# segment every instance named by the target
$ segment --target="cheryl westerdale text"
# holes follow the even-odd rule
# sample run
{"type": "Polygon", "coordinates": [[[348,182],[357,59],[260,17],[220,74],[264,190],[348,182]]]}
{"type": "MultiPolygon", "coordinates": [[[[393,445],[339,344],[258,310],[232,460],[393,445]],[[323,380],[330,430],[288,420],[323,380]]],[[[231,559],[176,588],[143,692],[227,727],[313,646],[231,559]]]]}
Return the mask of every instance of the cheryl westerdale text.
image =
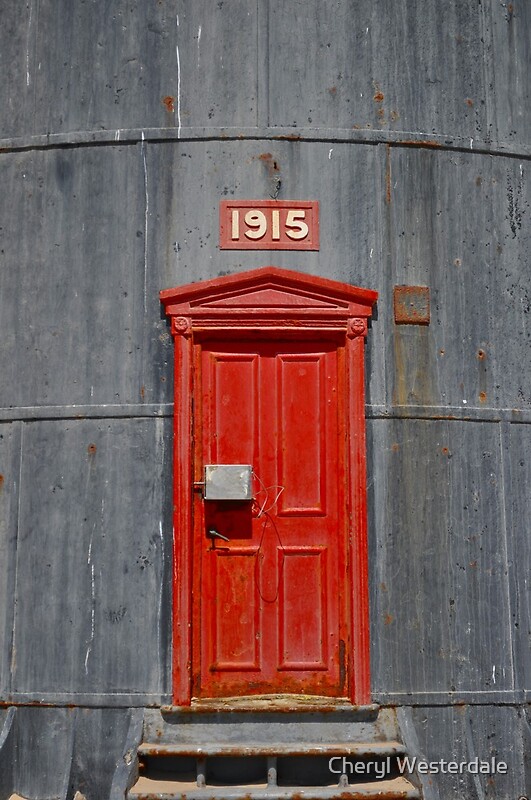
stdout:
{"type": "Polygon", "coordinates": [[[344,756],[336,756],[329,759],[329,768],[331,773],[339,775],[358,775],[382,779],[396,773],[397,769],[400,774],[408,774],[416,772],[422,774],[461,774],[465,773],[474,774],[506,774],[509,769],[506,762],[492,758],[488,760],[473,759],[469,761],[451,761],[442,759],[435,761],[428,761],[414,757],[399,757],[393,758],[389,756],[383,759],[375,760],[359,760],[353,761],[344,756]]]}

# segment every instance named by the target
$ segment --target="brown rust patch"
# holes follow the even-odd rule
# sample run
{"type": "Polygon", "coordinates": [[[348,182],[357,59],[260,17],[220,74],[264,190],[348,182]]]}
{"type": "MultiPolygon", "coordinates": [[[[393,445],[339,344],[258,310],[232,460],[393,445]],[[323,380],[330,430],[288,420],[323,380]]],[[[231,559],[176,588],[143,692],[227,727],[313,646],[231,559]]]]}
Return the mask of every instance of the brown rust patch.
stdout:
{"type": "Polygon", "coordinates": [[[386,171],[385,175],[386,189],[386,203],[389,205],[391,202],[391,146],[388,144],[386,147],[386,171]]]}
{"type": "Polygon", "coordinates": [[[346,651],[346,647],[344,639],[339,639],[339,691],[341,695],[342,695],[345,688],[347,672],[346,651]]]}
{"type": "Polygon", "coordinates": [[[373,97],[374,101],[378,103],[382,103],[385,97],[382,91],[378,90],[373,97]]]}
{"type": "Polygon", "coordinates": [[[263,153],[259,155],[259,159],[267,165],[268,171],[270,175],[280,171],[280,167],[278,162],[271,153],[263,153]]]}
{"type": "Polygon", "coordinates": [[[175,108],[174,104],[176,99],[172,96],[165,96],[162,100],[163,105],[165,106],[167,111],[174,114],[175,108]]]}
{"type": "Polygon", "coordinates": [[[337,87],[335,86],[333,86],[328,88],[328,92],[333,96],[336,95],[337,91],[337,87]]]}
{"type": "Polygon", "coordinates": [[[0,475],[0,490],[3,486],[4,482],[4,477],[1,473],[0,475]]]}
{"type": "Polygon", "coordinates": [[[385,617],[384,618],[384,625],[388,626],[389,625],[393,623],[394,619],[393,615],[389,614],[391,613],[386,613],[385,617]]]}
{"type": "Polygon", "coordinates": [[[97,449],[96,445],[93,443],[92,443],[88,445],[87,450],[88,454],[91,455],[95,454],[97,449]]]}
{"type": "Polygon", "coordinates": [[[477,358],[480,360],[484,360],[486,356],[486,354],[484,350],[483,349],[479,349],[477,354],[477,358]]]}
{"type": "Polygon", "coordinates": [[[145,387],[143,384],[140,389],[140,396],[143,401],[145,398],[145,387]]]}
{"type": "Polygon", "coordinates": [[[400,140],[398,143],[402,145],[409,146],[439,148],[439,149],[443,147],[441,143],[435,140],[400,140]]]}
{"type": "Polygon", "coordinates": [[[479,397],[480,403],[484,404],[487,400],[487,394],[484,390],[479,393],[479,397]]]}
{"type": "Polygon", "coordinates": [[[466,101],[467,106],[472,107],[474,106],[474,101],[470,98],[466,98],[465,103],[466,101]]]}
{"type": "Polygon", "coordinates": [[[393,443],[391,447],[392,452],[398,452],[400,448],[400,445],[397,443],[393,443]]]}
{"type": "Polygon", "coordinates": [[[421,286],[414,286],[400,285],[394,287],[393,294],[394,320],[396,324],[405,324],[430,325],[430,294],[429,287],[421,286]]]}

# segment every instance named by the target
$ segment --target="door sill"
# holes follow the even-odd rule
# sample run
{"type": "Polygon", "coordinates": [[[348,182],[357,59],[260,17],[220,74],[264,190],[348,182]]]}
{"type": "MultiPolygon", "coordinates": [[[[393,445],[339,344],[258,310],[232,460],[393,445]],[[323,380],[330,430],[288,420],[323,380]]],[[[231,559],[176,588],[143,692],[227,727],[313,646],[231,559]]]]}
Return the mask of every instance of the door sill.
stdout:
{"type": "Polygon", "coordinates": [[[326,696],[290,694],[272,694],[268,695],[256,695],[215,698],[192,698],[191,706],[177,706],[169,705],[161,707],[161,713],[192,712],[288,712],[336,712],[353,714],[368,718],[375,717],[379,709],[378,704],[355,705],[347,698],[337,698],[326,696]]]}

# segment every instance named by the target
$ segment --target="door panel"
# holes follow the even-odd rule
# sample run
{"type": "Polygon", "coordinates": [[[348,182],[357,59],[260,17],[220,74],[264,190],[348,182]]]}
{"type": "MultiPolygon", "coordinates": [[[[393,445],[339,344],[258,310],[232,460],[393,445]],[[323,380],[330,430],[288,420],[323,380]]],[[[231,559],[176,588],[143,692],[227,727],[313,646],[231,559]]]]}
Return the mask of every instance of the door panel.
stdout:
{"type": "Polygon", "coordinates": [[[278,461],[278,481],[284,488],[279,500],[279,515],[324,515],[326,500],[326,415],[322,415],[325,407],[325,355],[291,355],[279,354],[277,359],[278,413],[277,429],[279,436],[278,461]],[[299,457],[303,451],[304,458],[299,457]]]}
{"type": "Polygon", "coordinates": [[[194,636],[194,695],[207,697],[286,692],[341,696],[345,672],[339,653],[344,653],[346,616],[343,587],[346,583],[346,537],[345,502],[338,476],[344,472],[338,413],[338,348],[331,342],[238,342],[204,342],[198,352],[197,369],[201,376],[194,395],[201,401],[194,418],[196,445],[196,480],[200,480],[203,467],[209,463],[252,464],[254,502],[205,501],[197,494],[194,507],[197,567],[194,571],[194,600],[200,632],[194,636]],[[207,536],[212,528],[227,537],[229,541],[207,536]]]}

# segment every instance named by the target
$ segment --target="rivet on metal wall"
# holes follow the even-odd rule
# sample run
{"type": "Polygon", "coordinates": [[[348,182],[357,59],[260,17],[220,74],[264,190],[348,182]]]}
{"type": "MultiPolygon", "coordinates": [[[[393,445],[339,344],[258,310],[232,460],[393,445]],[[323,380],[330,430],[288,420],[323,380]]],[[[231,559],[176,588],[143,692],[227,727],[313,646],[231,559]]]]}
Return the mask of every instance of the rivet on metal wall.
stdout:
{"type": "Polygon", "coordinates": [[[396,324],[430,325],[430,292],[429,287],[400,285],[394,287],[393,295],[394,313],[394,320],[396,324]]]}

